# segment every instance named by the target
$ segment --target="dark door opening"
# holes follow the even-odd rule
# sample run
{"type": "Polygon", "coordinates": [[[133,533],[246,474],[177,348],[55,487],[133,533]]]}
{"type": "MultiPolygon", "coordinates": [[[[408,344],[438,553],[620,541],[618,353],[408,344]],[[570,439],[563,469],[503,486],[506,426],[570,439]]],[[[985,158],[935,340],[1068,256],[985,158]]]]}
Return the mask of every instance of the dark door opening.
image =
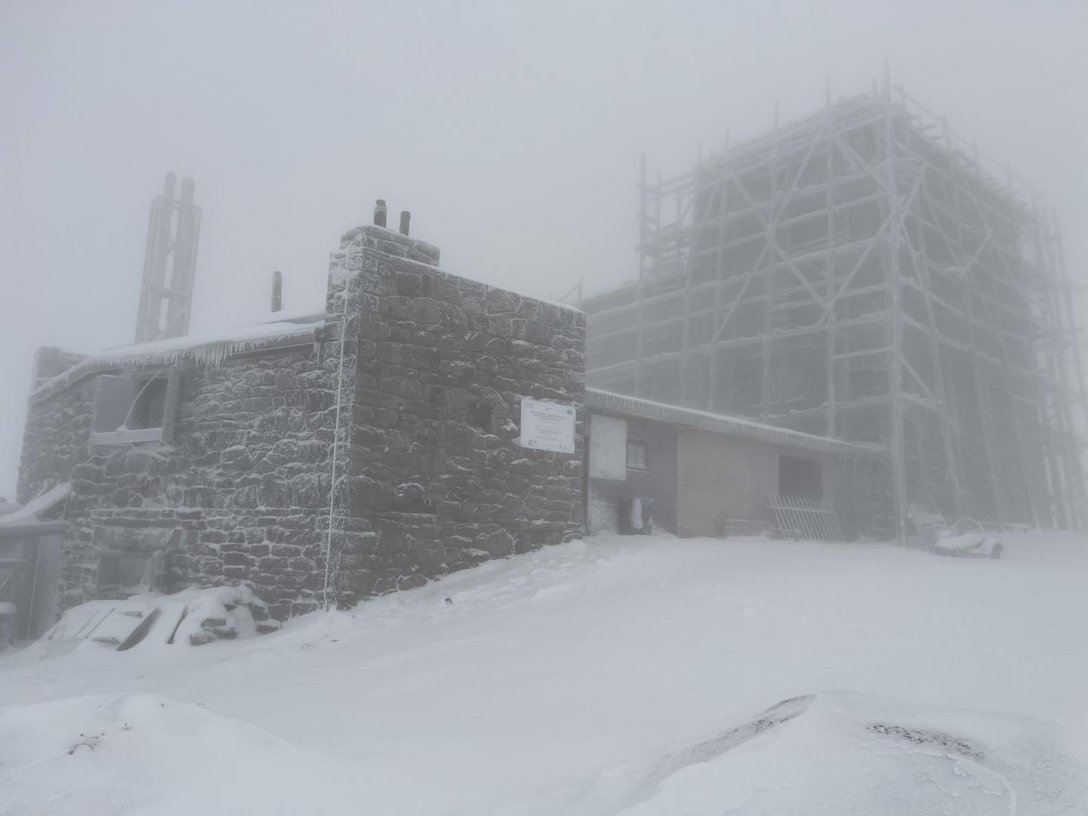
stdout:
{"type": "Polygon", "coordinates": [[[821,500],[823,499],[820,461],[785,455],[780,455],[778,472],[779,476],[779,484],[778,489],[779,495],[785,497],[821,500]]]}

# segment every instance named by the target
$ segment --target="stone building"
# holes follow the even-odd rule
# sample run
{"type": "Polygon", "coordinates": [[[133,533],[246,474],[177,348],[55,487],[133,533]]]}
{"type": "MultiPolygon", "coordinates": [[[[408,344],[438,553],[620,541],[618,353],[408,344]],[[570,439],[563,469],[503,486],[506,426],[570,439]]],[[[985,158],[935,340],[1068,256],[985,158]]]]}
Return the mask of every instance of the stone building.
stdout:
{"type": "Polygon", "coordinates": [[[364,226],[347,233],[331,257],[326,308],[323,314],[286,318],[209,338],[183,337],[118,348],[83,358],[46,348],[38,353],[20,470],[19,501],[24,504],[46,494],[57,498],[37,516],[59,530],[57,602],[62,609],[93,598],[118,597],[152,587],[170,590],[193,584],[248,583],[279,620],[326,603],[344,605],[498,557],[577,537],[584,529],[583,471],[584,321],[582,313],[442,272],[437,248],[381,226],[364,226]],[[527,436],[523,415],[547,427],[527,436]]]}

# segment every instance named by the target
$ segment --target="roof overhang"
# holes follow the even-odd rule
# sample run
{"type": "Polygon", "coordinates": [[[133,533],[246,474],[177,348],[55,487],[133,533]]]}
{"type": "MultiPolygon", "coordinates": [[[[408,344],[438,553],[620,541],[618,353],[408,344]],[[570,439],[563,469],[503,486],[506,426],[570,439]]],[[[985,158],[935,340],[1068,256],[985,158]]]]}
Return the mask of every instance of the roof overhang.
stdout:
{"type": "Polygon", "coordinates": [[[0,516],[0,538],[30,532],[56,532],[64,529],[65,525],[63,521],[43,521],[38,518],[39,515],[55,507],[67,498],[71,492],[70,484],[66,482],[54,486],[40,494],[16,511],[0,516]]]}
{"type": "Polygon", "coordinates": [[[742,418],[698,410],[587,387],[585,394],[585,404],[589,409],[607,413],[660,421],[680,426],[765,442],[781,446],[853,460],[872,461],[883,461],[887,455],[886,449],[879,445],[852,442],[796,431],[742,418]]]}
{"type": "Polygon", "coordinates": [[[186,360],[215,367],[229,357],[308,345],[319,341],[325,327],[324,314],[285,319],[227,330],[212,336],[189,336],[107,349],[91,356],[59,375],[43,383],[30,394],[31,403],[47,397],[83,378],[103,371],[157,365],[171,365],[186,360]]]}

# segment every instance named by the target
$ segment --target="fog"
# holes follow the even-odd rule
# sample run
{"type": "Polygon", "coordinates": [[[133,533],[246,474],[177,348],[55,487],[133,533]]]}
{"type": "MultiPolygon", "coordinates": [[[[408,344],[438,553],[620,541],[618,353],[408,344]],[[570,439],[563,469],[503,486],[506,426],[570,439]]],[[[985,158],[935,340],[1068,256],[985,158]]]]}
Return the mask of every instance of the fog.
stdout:
{"type": "Polygon", "coordinates": [[[440,245],[449,271],[539,296],[555,296],[584,279],[590,292],[629,277],[636,269],[636,188],[640,153],[666,174],[683,171],[698,153],[767,129],[778,105],[783,120],[820,108],[828,79],[835,96],[866,90],[888,62],[895,81],[992,155],[1007,161],[1055,204],[1066,233],[1067,258],[1076,275],[1088,260],[1088,153],[1083,149],[1088,93],[1088,4],[1081,2],[685,2],[509,3],[197,2],[26,2],[0,4],[0,443],[0,496],[13,497],[34,348],[46,343],[81,352],[132,341],[149,205],[167,170],[194,177],[203,214],[192,325],[195,332],[258,318],[267,311],[272,270],[283,270],[286,309],[321,308],[328,256],[342,232],[367,220],[375,197],[413,213],[413,234],[440,245]]]}

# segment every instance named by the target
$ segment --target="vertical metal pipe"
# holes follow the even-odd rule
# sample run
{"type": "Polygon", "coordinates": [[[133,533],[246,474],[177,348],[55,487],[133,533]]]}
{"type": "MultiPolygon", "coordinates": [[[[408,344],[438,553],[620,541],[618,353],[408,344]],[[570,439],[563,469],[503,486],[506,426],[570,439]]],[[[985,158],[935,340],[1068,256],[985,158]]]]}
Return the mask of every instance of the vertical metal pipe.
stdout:
{"type": "Polygon", "coordinates": [[[903,324],[899,254],[901,224],[899,216],[900,205],[895,163],[894,115],[892,106],[890,74],[886,65],[883,101],[885,110],[884,135],[884,163],[886,171],[890,231],[887,237],[887,273],[891,294],[892,328],[891,407],[893,485],[895,501],[896,539],[901,546],[906,546],[907,496],[905,461],[903,374],[903,324]]]}
{"type": "Polygon", "coordinates": [[[271,310],[274,314],[282,310],[282,273],[278,270],[273,272],[273,280],[271,304],[271,310]]]}

